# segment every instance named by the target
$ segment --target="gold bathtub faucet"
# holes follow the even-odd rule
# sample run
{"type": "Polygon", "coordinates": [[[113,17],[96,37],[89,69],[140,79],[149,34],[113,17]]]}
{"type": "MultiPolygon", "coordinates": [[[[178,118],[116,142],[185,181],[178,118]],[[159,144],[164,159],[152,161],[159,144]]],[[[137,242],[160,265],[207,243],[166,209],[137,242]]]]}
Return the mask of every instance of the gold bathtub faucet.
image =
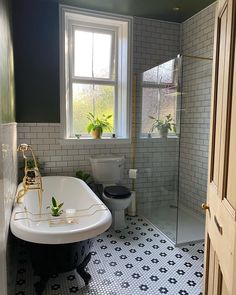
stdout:
{"type": "Polygon", "coordinates": [[[24,172],[23,183],[23,187],[22,189],[18,191],[16,198],[16,202],[20,204],[21,200],[29,190],[37,190],[38,192],[39,204],[40,210],[41,212],[42,200],[42,190],[43,192],[42,185],[42,181],[40,172],[37,163],[34,153],[30,145],[26,144],[20,144],[16,150],[22,152],[24,160],[24,172]],[[31,152],[32,157],[34,162],[34,167],[29,169],[27,159],[26,152],[31,152]]]}

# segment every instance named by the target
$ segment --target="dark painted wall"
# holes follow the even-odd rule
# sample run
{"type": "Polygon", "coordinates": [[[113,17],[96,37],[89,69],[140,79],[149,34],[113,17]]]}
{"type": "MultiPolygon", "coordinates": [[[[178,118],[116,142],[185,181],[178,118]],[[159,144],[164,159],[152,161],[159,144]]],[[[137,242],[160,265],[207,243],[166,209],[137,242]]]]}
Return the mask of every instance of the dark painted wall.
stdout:
{"type": "Polygon", "coordinates": [[[14,78],[13,59],[12,38],[11,34],[10,15],[10,9],[8,0],[0,0],[0,123],[7,123],[15,121],[15,112],[14,89],[14,78]]]}
{"type": "Polygon", "coordinates": [[[17,122],[60,122],[60,116],[59,81],[59,11],[57,1],[39,0],[12,0],[13,18],[14,59],[15,67],[16,106],[16,118],[17,122]]]}

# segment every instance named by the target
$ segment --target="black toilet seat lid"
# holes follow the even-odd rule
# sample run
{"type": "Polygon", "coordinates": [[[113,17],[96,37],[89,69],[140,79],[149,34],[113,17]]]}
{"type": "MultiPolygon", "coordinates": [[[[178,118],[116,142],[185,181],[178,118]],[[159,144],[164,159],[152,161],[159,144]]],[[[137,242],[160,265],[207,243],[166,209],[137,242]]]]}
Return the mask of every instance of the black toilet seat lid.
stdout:
{"type": "Polygon", "coordinates": [[[108,186],[104,188],[104,193],[106,197],[119,199],[126,198],[127,198],[131,196],[131,192],[130,191],[127,187],[121,186],[108,186]]]}

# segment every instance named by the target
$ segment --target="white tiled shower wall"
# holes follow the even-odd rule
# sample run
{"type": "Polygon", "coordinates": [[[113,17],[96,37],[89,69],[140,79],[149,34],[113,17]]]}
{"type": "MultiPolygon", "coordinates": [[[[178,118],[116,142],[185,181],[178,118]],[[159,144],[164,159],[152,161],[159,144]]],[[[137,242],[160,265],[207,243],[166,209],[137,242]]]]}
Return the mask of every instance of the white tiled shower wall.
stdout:
{"type": "Polygon", "coordinates": [[[166,140],[162,139],[140,139],[139,136],[141,130],[142,116],[142,91],[141,84],[143,72],[175,57],[179,52],[180,28],[180,24],[140,18],[134,18],[134,43],[133,58],[134,62],[133,69],[133,73],[136,77],[137,81],[136,102],[136,136],[137,140],[136,151],[136,166],[139,171],[139,176],[135,186],[138,198],[139,209],[158,206],[164,203],[173,203],[176,198],[176,189],[178,178],[178,150],[179,146],[177,138],[170,139],[166,140]]]}
{"type": "MultiPolygon", "coordinates": [[[[180,157],[179,194],[180,202],[197,213],[202,215],[201,204],[206,201],[207,185],[208,163],[209,128],[210,124],[211,83],[212,79],[212,61],[196,59],[187,57],[183,57],[183,92],[181,122],[180,157]]],[[[182,51],[183,55],[190,55],[213,58],[213,51],[215,11],[216,7],[214,3],[185,22],[181,25],[182,35],[181,33],[182,47],[182,51]]]]}
{"type": "MultiPolygon", "coordinates": [[[[137,194],[139,209],[146,207],[153,207],[162,203],[171,202],[175,201],[178,183],[179,138],[172,138],[167,140],[163,139],[142,139],[138,137],[141,129],[141,110],[142,102],[141,79],[143,72],[155,66],[172,58],[176,57],[180,50],[179,46],[180,34],[180,24],[134,17],[134,23],[133,46],[133,73],[136,77],[137,81],[136,102],[136,114],[135,165],[138,170],[138,177],[135,183],[135,189],[137,194]]],[[[53,175],[74,175],[76,170],[82,170],[91,172],[89,159],[92,155],[99,154],[107,154],[112,153],[118,155],[125,155],[126,159],[124,184],[131,187],[131,182],[128,178],[128,170],[131,166],[132,148],[131,144],[65,145],[60,144],[60,123],[18,123],[18,143],[26,142],[31,144],[36,154],[45,165],[43,173],[53,175]]],[[[185,200],[190,202],[192,208],[196,208],[199,205],[192,201],[192,194],[188,200],[184,195],[185,200]]],[[[203,11],[205,18],[205,27],[210,26],[206,19],[213,18],[203,11]]],[[[202,179],[204,179],[207,167],[203,166],[201,171],[202,179]]],[[[206,141],[201,142],[203,147],[209,143],[206,141]]],[[[192,26],[198,26],[195,21],[192,26]]],[[[196,169],[194,165],[192,169],[196,169]]],[[[205,182],[202,186],[206,186],[205,182]]],[[[202,188],[203,192],[206,188],[202,188]]]]}

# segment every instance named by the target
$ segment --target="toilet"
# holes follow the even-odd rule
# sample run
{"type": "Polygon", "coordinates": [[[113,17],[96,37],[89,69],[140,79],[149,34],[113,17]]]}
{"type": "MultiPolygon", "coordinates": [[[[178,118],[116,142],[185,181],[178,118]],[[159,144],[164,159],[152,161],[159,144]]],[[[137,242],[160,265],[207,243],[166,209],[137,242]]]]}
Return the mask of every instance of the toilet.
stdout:
{"type": "Polygon", "coordinates": [[[126,227],[125,218],[125,210],[129,205],[131,201],[131,194],[130,190],[126,187],[121,185],[121,181],[123,177],[124,169],[124,164],[125,160],[123,156],[95,156],[90,158],[92,169],[92,174],[94,179],[97,184],[102,184],[103,186],[102,200],[105,204],[110,210],[112,214],[112,227],[116,230],[124,229],[126,227]]]}

